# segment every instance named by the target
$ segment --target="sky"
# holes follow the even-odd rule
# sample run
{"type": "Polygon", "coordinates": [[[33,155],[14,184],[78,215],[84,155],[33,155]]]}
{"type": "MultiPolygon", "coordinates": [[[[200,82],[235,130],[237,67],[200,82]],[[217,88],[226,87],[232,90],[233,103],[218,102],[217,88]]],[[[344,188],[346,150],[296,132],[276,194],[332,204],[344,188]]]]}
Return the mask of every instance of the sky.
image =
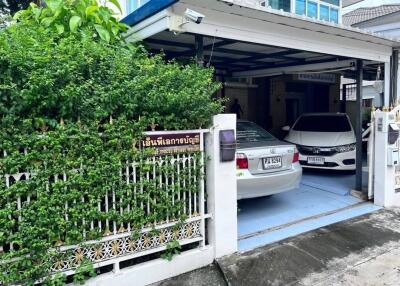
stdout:
{"type": "Polygon", "coordinates": [[[343,8],[343,13],[345,13],[349,12],[358,8],[365,7],[371,7],[383,5],[388,4],[400,4],[400,0],[365,0],[358,3],[345,8],[343,8]]]}

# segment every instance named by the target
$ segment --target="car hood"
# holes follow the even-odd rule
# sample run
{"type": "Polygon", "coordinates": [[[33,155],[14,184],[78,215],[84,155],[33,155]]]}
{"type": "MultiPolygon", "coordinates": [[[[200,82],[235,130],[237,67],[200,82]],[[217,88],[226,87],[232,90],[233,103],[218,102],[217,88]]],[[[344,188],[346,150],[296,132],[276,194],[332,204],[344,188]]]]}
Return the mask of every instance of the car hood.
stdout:
{"type": "Polygon", "coordinates": [[[347,132],[311,132],[299,131],[291,130],[287,136],[286,135],[285,141],[298,145],[307,146],[330,147],[338,146],[355,143],[356,139],[355,135],[353,131],[347,132]]]}

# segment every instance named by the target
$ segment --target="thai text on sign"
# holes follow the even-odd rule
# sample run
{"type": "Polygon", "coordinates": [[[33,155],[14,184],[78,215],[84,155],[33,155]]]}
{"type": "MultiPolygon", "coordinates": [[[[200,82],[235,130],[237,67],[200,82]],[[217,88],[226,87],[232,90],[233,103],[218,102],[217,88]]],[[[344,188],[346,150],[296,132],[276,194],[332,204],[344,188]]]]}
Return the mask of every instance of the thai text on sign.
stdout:
{"type": "Polygon", "coordinates": [[[152,135],[145,135],[141,142],[141,148],[154,148],[156,152],[156,155],[161,155],[183,153],[192,152],[196,152],[200,151],[200,133],[170,133],[172,134],[152,135]]]}

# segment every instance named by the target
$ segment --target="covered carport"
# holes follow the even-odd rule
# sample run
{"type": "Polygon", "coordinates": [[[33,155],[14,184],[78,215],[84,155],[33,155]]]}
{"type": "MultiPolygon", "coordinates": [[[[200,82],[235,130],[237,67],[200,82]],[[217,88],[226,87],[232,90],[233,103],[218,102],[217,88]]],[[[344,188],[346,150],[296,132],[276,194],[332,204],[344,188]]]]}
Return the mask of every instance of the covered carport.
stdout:
{"type": "MultiPolygon", "coordinates": [[[[315,112],[325,104],[324,111],[340,112],[340,76],[355,79],[357,83],[356,133],[357,141],[356,175],[329,174],[320,176],[313,174],[306,176],[300,189],[269,198],[252,200],[238,203],[240,210],[238,220],[241,249],[245,250],[263,244],[370,211],[376,209],[370,204],[361,204],[364,198],[371,198],[372,192],[368,193],[369,173],[373,177],[373,170],[363,174],[362,131],[362,79],[375,80],[379,69],[384,71],[384,105],[391,106],[397,98],[397,65],[392,64],[398,61],[396,47],[398,42],[344,26],[319,21],[265,8],[248,1],[183,0],[179,1],[150,1],[156,4],[146,5],[123,20],[132,26],[128,33],[132,41],[143,41],[153,53],[163,51],[168,59],[186,60],[195,57],[199,65],[215,67],[215,78],[223,83],[223,88],[217,96],[241,98],[246,101],[247,119],[254,121],[278,136],[280,128],[288,121],[287,110],[293,108],[284,98],[288,92],[286,88],[291,83],[295,88],[289,92],[298,93],[296,86],[305,86],[305,94],[318,94],[319,90],[327,94],[327,102],[316,104],[315,112]],[[184,14],[188,8],[205,15],[200,24],[190,21],[184,14]],[[357,194],[359,198],[350,197],[350,192],[357,194]],[[286,118],[281,118],[282,110],[285,110],[286,118]],[[312,77],[321,74],[329,76],[312,77]]],[[[312,95],[303,105],[309,106],[320,98],[312,95]]]]}

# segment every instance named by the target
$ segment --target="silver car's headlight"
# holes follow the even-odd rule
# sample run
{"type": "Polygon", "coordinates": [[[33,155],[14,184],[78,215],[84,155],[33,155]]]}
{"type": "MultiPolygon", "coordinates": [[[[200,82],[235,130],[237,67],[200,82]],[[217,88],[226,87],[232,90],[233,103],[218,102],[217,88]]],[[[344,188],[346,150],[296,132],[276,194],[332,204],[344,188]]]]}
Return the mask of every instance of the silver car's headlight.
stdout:
{"type": "Polygon", "coordinates": [[[335,147],[333,148],[336,152],[341,153],[349,152],[357,150],[356,149],[356,144],[354,143],[352,144],[344,145],[335,147]]]}

